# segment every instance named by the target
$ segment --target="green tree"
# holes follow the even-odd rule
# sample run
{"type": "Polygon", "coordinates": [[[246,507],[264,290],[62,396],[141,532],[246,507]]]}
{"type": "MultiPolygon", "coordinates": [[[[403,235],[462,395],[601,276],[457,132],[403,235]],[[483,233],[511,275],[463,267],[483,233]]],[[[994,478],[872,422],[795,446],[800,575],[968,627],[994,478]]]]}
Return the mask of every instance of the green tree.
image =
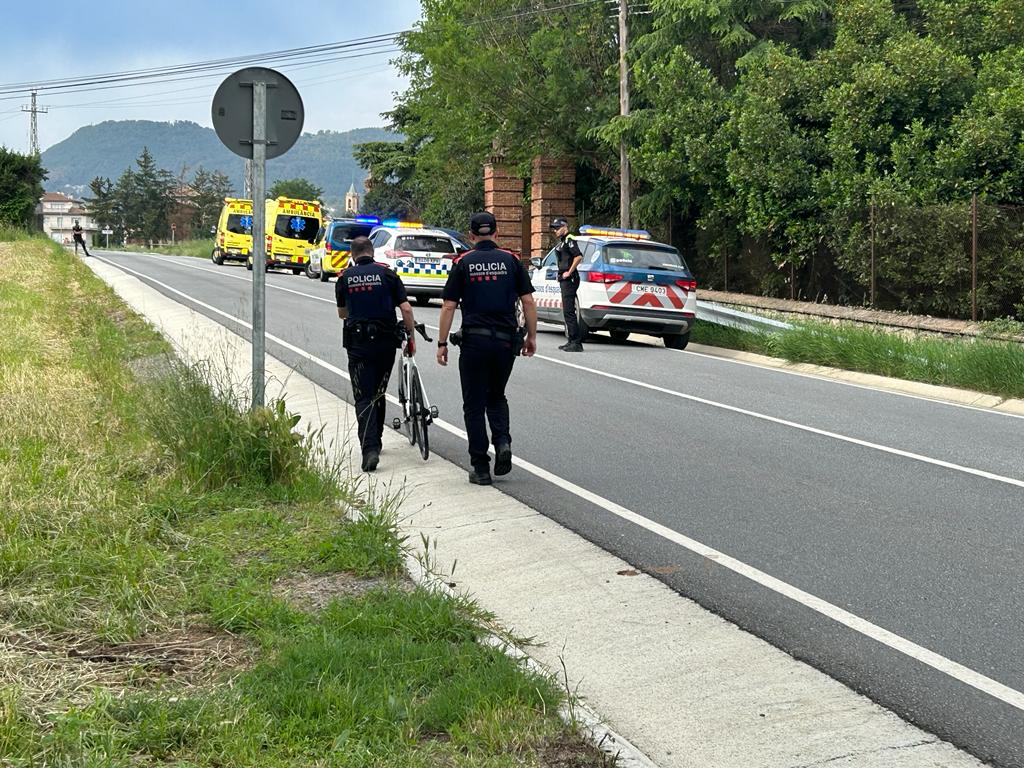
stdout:
{"type": "Polygon", "coordinates": [[[115,186],[109,178],[97,176],[90,182],[89,187],[92,193],[92,197],[86,197],[84,201],[95,222],[102,227],[113,226],[120,223],[117,214],[117,203],[115,186]]]}
{"type": "Polygon", "coordinates": [[[266,195],[268,199],[275,199],[279,197],[283,197],[302,200],[317,201],[323,197],[323,190],[304,178],[295,178],[286,180],[277,180],[269,189],[266,195]]]}
{"type": "Polygon", "coordinates": [[[207,237],[211,227],[215,226],[226,197],[234,196],[234,189],[229,177],[221,171],[209,171],[200,165],[195,174],[192,183],[195,194],[194,200],[196,207],[192,222],[194,230],[200,237],[207,237]]]}
{"type": "Polygon", "coordinates": [[[36,207],[44,192],[42,183],[46,176],[38,155],[22,155],[0,146],[0,223],[18,226],[30,226],[33,222],[36,207]]]}

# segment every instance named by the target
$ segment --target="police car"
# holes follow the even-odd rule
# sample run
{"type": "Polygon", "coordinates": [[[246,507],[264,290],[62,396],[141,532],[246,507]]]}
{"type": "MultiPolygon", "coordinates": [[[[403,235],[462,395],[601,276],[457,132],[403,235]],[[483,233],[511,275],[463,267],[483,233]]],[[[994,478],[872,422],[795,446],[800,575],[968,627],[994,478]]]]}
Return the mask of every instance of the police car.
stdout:
{"type": "MultiPolygon", "coordinates": [[[[577,317],[584,335],[606,329],[614,340],[625,341],[632,332],[660,336],[668,348],[683,349],[687,346],[696,315],[696,281],[678,251],[670,245],[655,242],[647,231],[587,226],[580,227],[580,234],[576,239],[583,256],[579,269],[581,283],[577,295],[577,317]]],[[[539,320],[564,325],[560,287],[558,281],[557,255],[554,249],[544,258],[531,260],[535,269],[532,277],[539,320]]]]}
{"type": "Polygon", "coordinates": [[[439,229],[429,228],[418,222],[385,221],[371,232],[370,239],[374,246],[375,260],[392,268],[402,280],[410,297],[414,297],[419,304],[427,304],[432,297],[440,297],[454,260],[467,249],[453,236],[439,229]]]}
{"type": "Polygon", "coordinates": [[[380,224],[380,219],[368,216],[359,216],[354,218],[337,219],[326,221],[317,234],[312,246],[307,252],[309,258],[306,265],[305,272],[307,277],[325,282],[331,277],[340,274],[348,264],[351,241],[356,238],[370,235],[374,228],[380,224]]]}

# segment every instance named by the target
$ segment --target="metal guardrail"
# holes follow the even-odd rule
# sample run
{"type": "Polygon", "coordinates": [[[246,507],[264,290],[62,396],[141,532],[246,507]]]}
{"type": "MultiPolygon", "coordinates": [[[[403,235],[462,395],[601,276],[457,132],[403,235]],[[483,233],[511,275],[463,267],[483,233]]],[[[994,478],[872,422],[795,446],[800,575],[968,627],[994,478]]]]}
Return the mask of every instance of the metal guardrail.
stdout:
{"type": "Polygon", "coordinates": [[[717,303],[697,300],[697,319],[750,332],[759,333],[773,333],[794,328],[792,324],[733,309],[717,303]]]}

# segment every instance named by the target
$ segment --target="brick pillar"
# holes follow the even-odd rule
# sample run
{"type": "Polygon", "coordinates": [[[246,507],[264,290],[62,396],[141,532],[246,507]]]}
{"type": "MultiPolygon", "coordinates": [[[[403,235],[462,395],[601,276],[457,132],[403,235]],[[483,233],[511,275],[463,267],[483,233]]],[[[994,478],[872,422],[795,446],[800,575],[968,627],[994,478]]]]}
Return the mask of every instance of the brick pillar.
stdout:
{"type": "Polygon", "coordinates": [[[543,257],[553,245],[554,238],[549,228],[551,219],[558,217],[565,218],[573,229],[575,225],[575,167],[573,162],[568,160],[560,160],[544,157],[535,157],[532,167],[532,191],[530,256],[543,257]]]}
{"type": "Polygon", "coordinates": [[[525,255],[522,233],[523,229],[523,203],[524,181],[513,172],[509,167],[496,162],[484,165],[484,201],[485,209],[494,214],[497,224],[497,235],[495,239],[500,246],[512,250],[521,255],[525,255]]]}

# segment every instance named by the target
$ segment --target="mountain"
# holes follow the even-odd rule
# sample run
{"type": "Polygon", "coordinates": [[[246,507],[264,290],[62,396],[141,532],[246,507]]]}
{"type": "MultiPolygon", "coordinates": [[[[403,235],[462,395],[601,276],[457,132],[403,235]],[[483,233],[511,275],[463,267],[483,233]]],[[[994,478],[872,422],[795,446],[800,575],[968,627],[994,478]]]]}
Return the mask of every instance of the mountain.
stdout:
{"type": "MultiPolygon", "coordinates": [[[[73,135],[42,152],[42,163],[49,175],[45,185],[48,190],[84,193],[93,177],[104,176],[116,181],[125,169],[132,166],[144,147],[148,147],[158,166],[178,175],[184,166],[188,179],[200,164],[209,170],[220,170],[229,175],[240,195],[243,188],[244,160],[231,152],[222,144],[213,130],[188,121],[160,122],[134,121],[108,121],[78,129],[73,135]]],[[[353,182],[361,194],[366,173],[352,158],[353,145],[371,141],[400,140],[399,136],[381,128],[362,128],[343,132],[324,131],[303,134],[287,153],[267,162],[267,187],[279,179],[304,177],[324,190],[325,200],[341,200],[353,182]]]]}

